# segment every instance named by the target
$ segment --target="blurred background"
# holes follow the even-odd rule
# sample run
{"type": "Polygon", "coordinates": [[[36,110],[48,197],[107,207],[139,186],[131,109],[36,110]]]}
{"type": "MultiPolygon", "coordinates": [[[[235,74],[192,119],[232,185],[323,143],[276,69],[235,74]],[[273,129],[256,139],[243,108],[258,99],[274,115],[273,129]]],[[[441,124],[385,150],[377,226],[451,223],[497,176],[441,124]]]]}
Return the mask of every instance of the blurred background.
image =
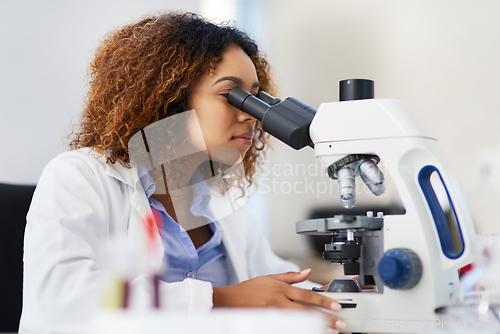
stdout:
{"type": "MultiPolygon", "coordinates": [[[[217,22],[232,20],[258,42],[269,58],[279,90],[279,97],[293,96],[316,108],[323,102],[338,101],[338,81],[348,78],[366,78],[375,80],[375,97],[400,99],[410,105],[436,134],[466,198],[479,234],[500,233],[496,209],[500,199],[500,80],[500,19],[500,2],[493,0],[377,0],[369,1],[315,0],[309,1],[265,0],[90,0],[82,1],[46,0],[0,1],[0,183],[36,184],[45,164],[60,152],[67,150],[67,137],[82,110],[86,87],[86,70],[94,49],[107,32],[151,13],[168,10],[194,11],[217,22]]],[[[274,141],[257,189],[248,202],[277,253],[300,263],[308,260],[313,252],[306,237],[295,235],[295,222],[308,218],[323,210],[340,209],[336,186],[320,169],[311,149],[305,148],[297,152],[274,141]]],[[[358,205],[362,209],[367,206],[390,210],[398,205],[397,192],[391,191],[379,198],[368,196],[360,189],[358,205]]],[[[332,132],[343,124],[331,124],[332,132]]]]}

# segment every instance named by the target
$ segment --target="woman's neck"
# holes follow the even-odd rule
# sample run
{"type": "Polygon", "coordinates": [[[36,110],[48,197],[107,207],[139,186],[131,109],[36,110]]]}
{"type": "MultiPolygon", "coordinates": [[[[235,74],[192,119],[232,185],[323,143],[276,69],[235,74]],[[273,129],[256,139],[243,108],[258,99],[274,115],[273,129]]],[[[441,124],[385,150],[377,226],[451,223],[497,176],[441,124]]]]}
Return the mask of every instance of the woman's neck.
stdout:
{"type": "Polygon", "coordinates": [[[189,210],[192,203],[193,193],[190,184],[193,177],[199,166],[203,163],[202,159],[191,156],[184,159],[177,159],[176,162],[169,165],[160,165],[161,172],[158,170],[154,173],[155,191],[151,197],[163,204],[168,214],[177,222],[180,215],[185,215],[189,210]]]}

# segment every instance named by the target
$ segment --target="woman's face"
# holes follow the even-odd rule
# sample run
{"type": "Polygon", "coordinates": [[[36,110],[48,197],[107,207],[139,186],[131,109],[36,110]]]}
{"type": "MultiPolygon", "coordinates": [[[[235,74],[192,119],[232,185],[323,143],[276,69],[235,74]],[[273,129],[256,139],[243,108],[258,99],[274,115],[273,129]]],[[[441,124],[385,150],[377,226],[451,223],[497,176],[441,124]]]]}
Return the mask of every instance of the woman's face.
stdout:
{"type": "Polygon", "coordinates": [[[223,152],[231,151],[239,154],[238,158],[243,158],[251,145],[256,123],[256,119],[234,107],[227,102],[227,96],[231,89],[238,86],[254,94],[258,93],[259,84],[255,68],[251,60],[243,50],[236,46],[231,46],[223,54],[222,60],[216,64],[215,71],[210,75],[206,72],[194,88],[189,100],[189,108],[195,110],[199,121],[205,144],[208,149],[209,158],[224,163],[228,163],[223,152]]]}

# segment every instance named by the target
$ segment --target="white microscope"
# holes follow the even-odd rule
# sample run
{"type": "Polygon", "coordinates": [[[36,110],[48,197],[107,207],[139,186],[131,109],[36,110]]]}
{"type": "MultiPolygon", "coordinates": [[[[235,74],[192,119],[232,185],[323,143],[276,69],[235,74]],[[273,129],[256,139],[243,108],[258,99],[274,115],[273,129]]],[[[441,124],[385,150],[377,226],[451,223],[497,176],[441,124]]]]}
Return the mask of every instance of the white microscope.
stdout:
{"type": "Polygon", "coordinates": [[[373,80],[351,79],[340,82],[340,102],[322,103],[317,111],[292,97],[282,101],[262,92],[255,96],[236,86],[228,96],[228,102],[262,121],[262,129],[297,150],[307,145],[314,147],[315,154],[332,179],[338,179],[341,204],[350,209],[355,205],[354,177],[358,174],[377,197],[385,191],[384,177],[377,165],[379,161],[383,162],[397,189],[406,212],[399,215],[373,214],[369,211],[366,216],[343,215],[297,222],[296,229],[298,234],[332,235],[332,243],[325,245],[324,259],[343,264],[345,275],[358,275],[361,285],[376,284],[376,292],[363,292],[355,280],[343,278],[332,280],[327,292],[318,292],[339,301],[343,307],[337,314],[347,322],[346,332],[399,333],[417,333],[431,329],[440,322],[436,312],[452,303],[459,280],[459,269],[473,262],[472,246],[476,238],[475,230],[463,196],[440,147],[435,137],[417,114],[398,100],[373,98],[373,80]]]}

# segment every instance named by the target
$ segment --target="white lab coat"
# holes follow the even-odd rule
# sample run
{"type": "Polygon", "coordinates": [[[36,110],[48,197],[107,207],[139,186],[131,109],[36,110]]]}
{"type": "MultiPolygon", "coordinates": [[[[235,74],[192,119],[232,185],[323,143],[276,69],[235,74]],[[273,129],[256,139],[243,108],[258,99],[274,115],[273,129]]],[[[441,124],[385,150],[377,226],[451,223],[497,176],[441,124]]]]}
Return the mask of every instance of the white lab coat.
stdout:
{"type": "MultiPolygon", "coordinates": [[[[93,149],[81,149],[63,153],[51,161],[45,168],[36,189],[27,218],[24,251],[24,280],[23,309],[20,326],[20,333],[62,333],[85,332],[90,318],[100,307],[103,282],[108,272],[104,266],[106,245],[113,236],[126,235],[129,240],[143,239],[144,230],[142,218],[146,214],[151,214],[149,203],[140,183],[136,168],[127,169],[118,164],[105,164],[105,158],[96,158],[93,149]]],[[[231,215],[219,221],[223,235],[223,241],[228,253],[229,283],[234,284],[257,276],[298,270],[297,266],[276,256],[249,210],[244,207],[231,215]]],[[[164,308],[187,313],[211,311],[212,306],[212,287],[209,282],[193,279],[186,279],[181,282],[171,283],[161,282],[160,289],[164,308]]],[[[141,273],[133,283],[139,286],[141,281],[146,281],[146,273],[141,273]]],[[[161,263],[161,254],[153,264],[155,270],[159,270],[161,263]]],[[[156,233],[157,241],[161,245],[160,236],[156,233]]],[[[163,247],[157,251],[163,253],[163,247]]]]}

